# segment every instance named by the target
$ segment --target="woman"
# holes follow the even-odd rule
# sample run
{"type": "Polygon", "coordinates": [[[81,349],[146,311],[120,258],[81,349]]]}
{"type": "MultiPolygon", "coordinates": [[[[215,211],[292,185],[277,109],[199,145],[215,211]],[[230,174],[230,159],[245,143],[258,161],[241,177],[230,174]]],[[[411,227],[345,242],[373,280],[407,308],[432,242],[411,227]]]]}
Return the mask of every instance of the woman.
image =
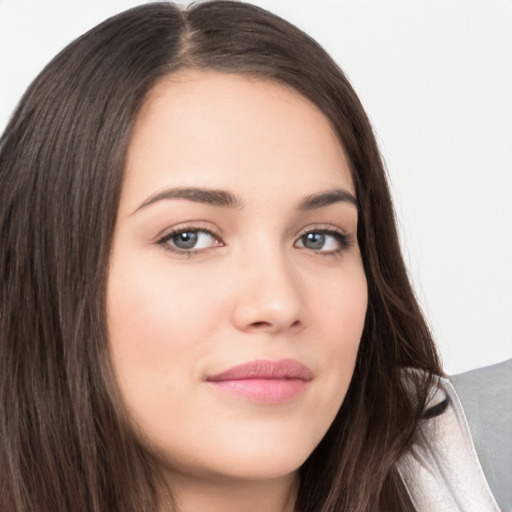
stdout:
{"type": "MultiPolygon", "coordinates": [[[[56,57],[29,88],[1,139],[1,349],[2,449],[0,506],[1,510],[104,511],[230,510],[329,511],[420,510],[412,454],[431,453],[428,428],[448,407],[435,348],[408,281],[399,248],[390,197],[379,153],[366,115],[342,72],[316,43],[288,23],[254,6],[218,1],[182,10],[163,2],[124,12],[90,31],[56,57]]],[[[484,488],[482,500],[494,511],[492,497],[484,488]]]]}

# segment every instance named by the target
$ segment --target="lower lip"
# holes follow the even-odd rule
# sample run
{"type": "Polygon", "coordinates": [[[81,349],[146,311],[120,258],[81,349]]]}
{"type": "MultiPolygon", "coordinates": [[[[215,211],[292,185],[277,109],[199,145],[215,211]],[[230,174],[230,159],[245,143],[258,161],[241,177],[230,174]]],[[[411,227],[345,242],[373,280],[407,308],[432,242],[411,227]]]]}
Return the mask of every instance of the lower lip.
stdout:
{"type": "Polygon", "coordinates": [[[294,399],[304,392],[310,381],[299,379],[264,379],[252,378],[246,379],[217,381],[209,382],[214,388],[226,393],[239,396],[257,402],[271,404],[275,404],[284,403],[294,399]]]}

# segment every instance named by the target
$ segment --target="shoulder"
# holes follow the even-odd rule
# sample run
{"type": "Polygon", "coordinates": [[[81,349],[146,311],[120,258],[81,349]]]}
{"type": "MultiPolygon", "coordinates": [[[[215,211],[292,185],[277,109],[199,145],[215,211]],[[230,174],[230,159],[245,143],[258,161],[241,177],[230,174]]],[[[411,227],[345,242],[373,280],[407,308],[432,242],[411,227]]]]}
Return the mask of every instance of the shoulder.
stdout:
{"type": "MultiPolygon", "coordinates": [[[[440,376],[432,388],[423,417],[418,426],[416,438],[397,462],[397,467],[417,512],[487,512],[510,511],[512,507],[512,483],[509,478],[512,473],[512,400],[510,372],[512,362],[507,362],[500,365],[470,372],[450,379],[440,376]]],[[[419,370],[404,372],[405,377],[419,370]]]]}
{"type": "MultiPolygon", "coordinates": [[[[512,359],[490,366],[474,370],[450,377],[450,380],[456,389],[459,396],[463,395],[467,398],[473,397],[472,401],[490,400],[493,402],[498,402],[495,392],[508,392],[512,391],[512,359]]],[[[512,395],[501,398],[508,399],[512,402],[512,395]]]]}
{"type": "Polygon", "coordinates": [[[509,478],[512,473],[512,359],[502,363],[464,373],[450,378],[462,405],[468,423],[479,460],[488,482],[498,503],[507,510],[512,507],[512,483],[509,478]]]}

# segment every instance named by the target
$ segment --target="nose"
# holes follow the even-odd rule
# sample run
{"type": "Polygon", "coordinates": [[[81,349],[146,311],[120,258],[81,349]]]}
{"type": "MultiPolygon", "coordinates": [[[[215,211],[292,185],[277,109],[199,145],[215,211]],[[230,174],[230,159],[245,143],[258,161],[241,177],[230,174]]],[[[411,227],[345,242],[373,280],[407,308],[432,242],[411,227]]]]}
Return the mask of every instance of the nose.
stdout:
{"type": "Polygon", "coordinates": [[[282,255],[273,254],[264,256],[247,258],[237,273],[235,304],[233,310],[233,322],[238,329],[245,332],[257,332],[278,333],[289,330],[294,331],[300,330],[303,325],[303,303],[299,276],[293,270],[290,265],[282,255]]]}

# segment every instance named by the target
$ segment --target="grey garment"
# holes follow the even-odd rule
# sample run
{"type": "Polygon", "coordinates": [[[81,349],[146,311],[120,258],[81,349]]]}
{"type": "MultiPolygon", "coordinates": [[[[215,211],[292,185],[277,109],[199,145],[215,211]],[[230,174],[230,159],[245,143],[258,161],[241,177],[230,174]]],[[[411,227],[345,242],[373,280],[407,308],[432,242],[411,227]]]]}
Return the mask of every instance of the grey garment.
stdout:
{"type": "Polygon", "coordinates": [[[503,512],[512,512],[512,359],[502,363],[464,373],[450,378],[464,409],[481,466],[498,505],[503,512]]]}

